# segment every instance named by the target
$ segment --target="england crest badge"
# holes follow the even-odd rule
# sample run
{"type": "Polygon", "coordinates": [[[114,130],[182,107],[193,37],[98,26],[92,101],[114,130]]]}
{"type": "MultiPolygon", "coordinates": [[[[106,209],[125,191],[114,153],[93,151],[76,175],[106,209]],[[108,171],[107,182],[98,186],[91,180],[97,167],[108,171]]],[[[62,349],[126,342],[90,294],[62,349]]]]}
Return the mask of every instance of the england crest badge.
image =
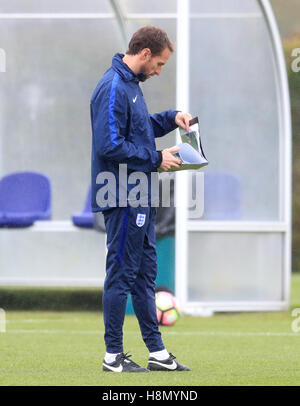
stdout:
{"type": "Polygon", "coordinates": [[[138,213],[136,219],[136,225],[139,227],[141,227],[145,224],[146,214],[138,213]]]}

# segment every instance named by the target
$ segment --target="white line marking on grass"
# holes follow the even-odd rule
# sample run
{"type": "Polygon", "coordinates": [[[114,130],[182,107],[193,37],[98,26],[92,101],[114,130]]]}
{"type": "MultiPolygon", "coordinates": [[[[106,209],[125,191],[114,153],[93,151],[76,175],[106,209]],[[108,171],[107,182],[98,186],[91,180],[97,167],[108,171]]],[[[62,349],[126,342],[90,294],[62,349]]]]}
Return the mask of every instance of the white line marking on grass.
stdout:
{"type": "MultiPolygon", "coordinates": [[[[300,333],[284,332],[235,332],[213,331],[185,332],[169,331],[171,332],[164,331],[163,334],[189,336],[197,335],[210,336],[269,336],[273,337],[280,336],[295,336],[300,337],[300,333]]],[[[41,329],[8,329],[6,333],[28,333],[35,334],[33,333],[50,334],[104,334],[104,330],[63,330],[41,329]]],[[[136,331],[128,331],[124,334],[136,334],[136,331]]]]}
{"type": "Polygon", "coordinates": [[[42,329],[10,329],[6,331],[9,333],[32,333],[51,334],[104,334],[104,331],[94,330],[62,330],[42,329]]]}
{"type": "Polygon", "coordinates": [[[286,332],[234,332],[214,331],[209,332],[207,331],[203,331],[199,332],[167,332],[167,334],[182,335],[218,335],[225,336],[223,335],[234,336],[300,336],[300,334],[298,333],[286,332]]]}
{"type": "Polygon", "coordinates": [[[71,322],[84,322],[84,320],[80,318],[69,318],[67,319],[13,319],[7,320],[7,323],[31,323],[50,322],[63,322],[65,323],[70,321],[71,322]]]}

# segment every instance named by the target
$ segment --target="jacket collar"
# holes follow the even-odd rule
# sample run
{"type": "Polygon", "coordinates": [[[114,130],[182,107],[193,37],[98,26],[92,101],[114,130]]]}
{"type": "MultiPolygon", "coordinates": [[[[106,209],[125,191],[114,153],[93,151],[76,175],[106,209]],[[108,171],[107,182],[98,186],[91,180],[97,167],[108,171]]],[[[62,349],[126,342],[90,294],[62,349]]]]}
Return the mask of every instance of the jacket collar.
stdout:
{"type": "Polygon", "coordinates": [[[124,56],[124,54],[118,53],[116,54],[115,54],[112,60],[112,66],[115,71],[119,73],[122,78],[126,81],[133,81],[138,83],[139,81],[143,81],[145,75],[142,73],[137,74],[137,75],[130,69],[128,65],[124,63],[122,59],[124,56]]]}

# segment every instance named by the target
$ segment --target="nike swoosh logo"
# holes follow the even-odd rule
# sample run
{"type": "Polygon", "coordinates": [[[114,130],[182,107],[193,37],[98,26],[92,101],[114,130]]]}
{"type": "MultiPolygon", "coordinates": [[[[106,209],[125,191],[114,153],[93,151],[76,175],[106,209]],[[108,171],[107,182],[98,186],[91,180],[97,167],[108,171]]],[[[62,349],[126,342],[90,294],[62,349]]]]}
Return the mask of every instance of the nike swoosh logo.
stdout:
{"type": "Polygon", "coordinates": [[[132,99],[133,101],[133,103],[135,103],[137,99],[137,94],[136,97],[132,99]]]}
{"type": "Polygon", "coordinates": [[[119,367],[114,367],[109,365],[105,363],[104,362],[104,366],[110,370],[114,372],[122,372],[123,368],[122,365],[117,366],[119,367]]]}
{"type": "Polygon", "coordinates": [[[167,364],[156,361],[151,360],[150,362],[149,360],[149,363],[153,363],[164,367],[165,368],[169,369],[170,370],[175,370],[177,367],[177,365],[175,361],[173,360],[172,364],[167,364]]]}

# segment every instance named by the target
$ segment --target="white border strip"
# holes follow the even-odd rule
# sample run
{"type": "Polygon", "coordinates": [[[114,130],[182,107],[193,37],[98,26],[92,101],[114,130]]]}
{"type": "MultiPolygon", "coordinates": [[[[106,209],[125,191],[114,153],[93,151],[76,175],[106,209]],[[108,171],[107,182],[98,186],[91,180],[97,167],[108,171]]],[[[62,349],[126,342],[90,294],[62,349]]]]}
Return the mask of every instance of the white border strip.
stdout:
{"type": "Polygon", "coordinates": [[[201,302],[188,302],[186,306],[182,307],[182,313],[189,315],[199,316],[203,315],[206,311],[217,312],[223,312],[258,311],[285,311],[289,309],[289,303],[286,301],[269,301],[231,301],[215,302],[211,301],[201,302]]]}
{"type": "Polygon", "coordinates": [[[10,278],[0,278],[0,286],[4,287],[5,286],[13,286],[36,287],[83,287],[81,288],[88,287],[104,287],[104,278],[61,278],[57,279],[45,278],[18,278],[12,277],[10,278]]]}
{"type": "Polygon", "coordinates": [[[54,221],[49,220],[51,221],[36,221],[30,228],[26,228],[23,230],[27,230],[33,232],[70,232],[89,231],[94,229],[79,227],[75,226],[72,221],[68,220],[54,221]]]}
{"type": "MultiPolygon", "coordinates": [[[[189,220],[187,223],[187,230],[191,232],[204,231],[209,231],[213,232],[217,231],[230,232],[287,232],[289,229],[289,224],[285,222],[279,222],[235,221],[223,221],[189,220]]],[[[11,232],[15,231],[22,232],[88,232],[95,230],[92,228],[77,227],[69,220],[59,220],[55,221],[49,220],[44,221],[36,221],[31,227],[25,228],[4,228],[0,229],[0,233],[4,231],[11,232]]]]}
{"type": "Polygon", "coordinates": [[[268,232],[286,232],[289,227],[288,223],[282,222],[262,222],[252,221],[254,222],[238,221],[234,222],[230,221],[206,221],[190,220],[188,223],[188,230],[192,232],[203,231],[209,231],[213,232],[217,231],[230,232],[268,232]]]}
{"type": "Polygon", "coordinates": [[[0,232],[28,232],[87,232],[94,231],[94,228],[88,228],[75,226],[71,220],[40,220],[35,222],[32,226],[23,228],[13,227],[9,228],[9,227],[0,228],[0,232]]]}

